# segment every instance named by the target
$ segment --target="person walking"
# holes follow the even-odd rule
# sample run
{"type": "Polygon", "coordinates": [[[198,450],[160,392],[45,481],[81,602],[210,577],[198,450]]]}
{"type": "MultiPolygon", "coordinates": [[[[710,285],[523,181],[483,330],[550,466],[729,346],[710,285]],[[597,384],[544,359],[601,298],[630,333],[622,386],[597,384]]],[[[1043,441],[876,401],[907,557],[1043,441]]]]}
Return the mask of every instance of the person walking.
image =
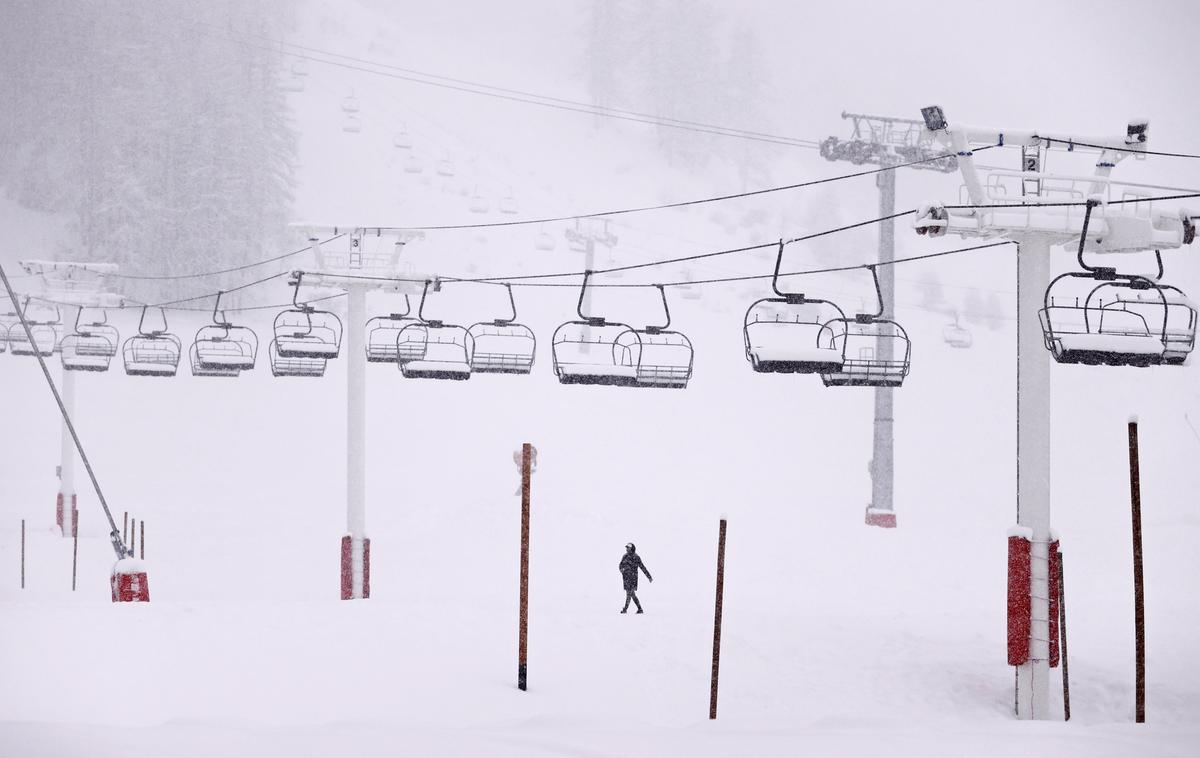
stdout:
{"type": "Polygon", "coordinates": [[[619,563],[619,569],[621,573],[626,594],[625,604],[620,613],[627,613],[630,601],[636,605],[638,614],[643,614],[643,609],[637,597],[636,592],[638,585],[638,569],[644,572],[650,582],[653,582],[653,578],[638,555],[634,543],[629,543],[625,546],[626,552],[619,563]]]}

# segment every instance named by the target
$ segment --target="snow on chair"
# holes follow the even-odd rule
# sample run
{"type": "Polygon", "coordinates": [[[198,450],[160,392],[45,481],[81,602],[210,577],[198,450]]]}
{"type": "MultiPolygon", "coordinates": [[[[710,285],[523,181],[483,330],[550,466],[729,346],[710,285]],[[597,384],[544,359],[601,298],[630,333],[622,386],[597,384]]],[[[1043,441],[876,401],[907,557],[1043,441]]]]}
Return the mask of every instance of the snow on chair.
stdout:
{"type": "Polygon", "coordinates": [[[489,373],[529,374],[533,366],[536,348],[536,337],[529,327],[516,322],[517,314],[511,285],[505,283],[512,313],[509,318],[476,323],[467,329],[473,345],[470,358],[470,368],[472,372],[489,373]]]}
{"type": "Polygon", "coordinates": [[[846,315],[835,303],[821,299],[807,298],[803,293],[787,293],[779,289],[778,281],[784,246],[781,240],[771,285],[777,297],[762,298],[751,304],[744,317],[743,330],[745,354],[754,371],[762,373],[789,373],[812,374],[839,371],[845,362],[844,339],[840,346],[829,316],[831,311],[844,321],[846,315]]]}
{"type": "Polygon", "coordinates": [[[431,281],[426,279],[418,312],[419,321],[403,327],[397,336],[398,364],[403,377],[454,380],[465,380],[470,378],[473,341],[467,329],[462,326],[424,317],[423,310],[431,281]]]}
{"type": "Polygon", "coordinates": [[[299,303],[298,296],[304,274],[297,272],[292,283],[294,287],[293,308],[280,312],[276,317],[273,324],[275,351],[282,358],[334,359],[339,355],[343,329],[341,321],[334,313],[316,309],[308,303],[299,303]]]}
{"type": "Polygon", "coordinates": [[[398,337],[404,327],[418,322],[415,317],[410,317],[411,305],[407,295],[405,295],[405,309],[403,313],[392,313],[373,317],[366,322],[367,339],[366,343],[366,357],[368,362],[379,363],[396,363],[399,359],[398,337]]]}
{"type": "Polygon", "coordinates": [[[272,374],[276,377],[320,377],[324,375],[327,363],[327,359],[280,355],[276,340],[272,339],[269,345],[268,353],[272,374]]]}
{"type": "Polygon", "coordinates": [[[577,307],[579,319],[562,323],[552,335],[552,357],[554,373],[562,384],[580,384],[622,386],[637,386],[638,372],[635,356],[640,343],[636,331],[628,324],[607,321],[604,317],[584,315],[583,308],[587,287],[592,271],[585,271],[577,307]]]}
{"type": "Polygon", "coordinates": [[[100,318],[89,323],[81,323],[84,307],[77,310],[75,324],[73,332],[65,336],[61,343],[60,356],[64,370],[102,372],[109,369],[112,358],[116,355],[120,341],[118,329],[107,323],[107,311],[101,310],[100,318]]]}
{"type": "Polygon", "coordinates": [[[144,322],[147,311],[150,306],[143,306],[138,327],[138,333],[126,340],[122,349],[125,372],[131,376],[174,377],[177,371],[182,345],[178,337],[168,332],[168,328],[165,311],[159,308],[163,324],[163,329],[146,330],[144,322]]]}
{"type": "Polygon", "coordinates": [[[229,322],[219,307],[223,292],[217,292],[212,315],[213,323],[200,327],[195,336],[190,352],[192,372],[194,376],[215,377],[235,377],[245,370],[251,370],[255,367],[258,347],[258,339],[256,333],[248,327],[236,326],[229,322]]]}
{"type": "Polygon", "coordinates": [[[1046,290],[1043,307],[1039,314],[1046,346],[1057,362],[1067,364],[1123,366],[1182,365],[1194,346],[1197,309],[1178,288],[1158,283],[1164,274],[1161,254],[1155,250],[1158,274],[1155,278],[1134,274],[1122,274],[1112,267],[1088,266],[1083,256],[1088,224],[1093,203],[1089,202],[1076,258],[1083,271],[1067,272],[1056,277],[1046,290]],[[1063,284],[1073,280],[1097,282],[1081,299],[1082,291],[1064,291],[1063,284]]]}
{"type": "Polygon", "coordinates": [[[663,284],[652,285],[659,290],[667,322],[661,326],[653,325],[634,331],[638,339],[634,359],[637,370],[636,375],[638,386],[646,386],[684,389],[692,376],[694,352],[691,342],[684,334],[670,330],[671,318],[663,284]]]}
{"type": "Polygon", "coordinates": [[[957,313],[956,312],[953,322],[945,326],[943,330],[943,341],[951,347],[963,349],[972,347],[973,342],[973,336],[971,332],[964,327],[960,326],[957,313]]]}
{"type": "Polygon", "coordinates": [[[879,307],[875,314],[856,314],[853,319],[842,316],[827,323],[843,342],[843,366],[839,369],[820,373],[824,386],[900,387],[910,370],[911,342],[905,330],[894,320],[882,317],[885,310],[876,266],[869,265],[875,285],[879,307]]]}
{"type": "Polygon", "coordinates": [[[32,344],[19,315],[7,330],[7,342],[13,355],[28,356],[39,354],[44,357],[52,355],[58,346],[61,323],[61,312],[57,306],[53,307],[54,317],[49,317],[49,309],[45,308],[47,316],[43,318],[31,317],[30,296],[26,296],[21,310],[33,339],[32,344]]]}

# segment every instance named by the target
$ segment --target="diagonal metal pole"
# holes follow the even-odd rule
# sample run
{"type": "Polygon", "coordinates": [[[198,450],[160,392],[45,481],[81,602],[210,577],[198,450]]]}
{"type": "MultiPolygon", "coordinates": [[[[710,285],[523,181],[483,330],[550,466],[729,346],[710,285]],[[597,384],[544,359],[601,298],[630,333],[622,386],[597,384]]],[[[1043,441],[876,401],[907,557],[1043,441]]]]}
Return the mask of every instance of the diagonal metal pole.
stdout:
{"type": "Polygon", "coordinates": [[[16,295],[2,266],[0,266],[0,278],[17,313],[36,358],[59,408],[61,414],[94,488],[100,503],[110,524],[110,539],[118,560],[128,557],[132,557],[132,553],[126,548],[95,474],[54,381],[42,355],[16,295]]]}

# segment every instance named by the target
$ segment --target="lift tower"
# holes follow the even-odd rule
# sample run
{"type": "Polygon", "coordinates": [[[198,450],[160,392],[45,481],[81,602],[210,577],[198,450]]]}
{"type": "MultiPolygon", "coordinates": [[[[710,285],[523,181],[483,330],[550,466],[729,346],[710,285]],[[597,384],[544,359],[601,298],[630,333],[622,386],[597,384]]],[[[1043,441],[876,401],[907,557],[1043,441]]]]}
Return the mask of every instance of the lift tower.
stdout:
{"type": "Polygon", "coordinates": [[[347,296],[346,350],[347,370],[347,468],[346,472],[347,534],[342,538],[341,599],[361,599],[369,597],[369,540],[366,535],[366,347],[364,337],[367,292],[373,290],[407,294],[420,294],[423,280],[404,270],[401,258],[404,243],[413,236],[408,231],[355,227],[309,227],[311,244],[315,255],[316,270],[301,272],[305,284],[323,286],[344,291],[347,296]],[[347,246],[319,242],[317,232],[332,234],[336,238],[348,240],[347,246]]]}
{"type": "MultiPolygon", "coordinates": [[[[124,305],[124,299],[119,295],[105,291],[108,279],[118,272],[117,264],[29,260],[18,262],[26,274],[41,280],[42,289],[40,297],[58,307],[74,309],[73,317],[66,322],[78,325],[80,310],[118,308],[124,305]]],[[[91,354],[80,354],[69,347],[63,351],[64,339],[59,339],[55,347],[62,356],[61,394],[65,415],[75,417],[75,377],[79,370],[92,371],[105,370],[118,347],[114,329],[112,338],[100,337],[90,340],[91,354]]],[[[65,418],[62,423],[60,457],[58,469],[59,489],[56,500],[56,525],[63,537],[72,538],[77,530],[77,499],[75,480],[77,453],[65,418]]]]}
{"type": "Polygon", "coordinates": [[[1039,315],[1047,303],[1051,245],[1078,245],[1087,228],[1080,252],[1115,254],[1179,248],[1195,235],[1187,213],[1158,211],[1148,199],[1153,190],[1114,183],[1109,175],[1119,162],[1133,155],[1143,160],[1149,124],[1144,121],[1130,122],[1124,135],[1101,137],[1070,136],[969,126],[946,121],[940,106],[922,108],[926,137],[956,152],[968,202],[957,205],[928,205],[919,211],[914,225],[918,234],[936,237],[951,233],[967,238],[1006,239],[1017,243],[1017,528],[1010,532],[1009,589],[1009,662],[1017,667],[1016,712],[1021,719],[1049,719],[1049,670],[1054,647],[1051,637],[1050,554],[1057,537],[1051,532],[1050,357],[1039,315]],[[1069,145],[1082,142],[1095,146],[1099,155],[1093,175],[1050,174],[1044,170],[1046,149],[1054,142],[1069,145]],[[1022,165],[1016,170],[992,170],[982,177],[973,160],[972,145],[1008,145],[1022,148],[1022,165]]]}
{"type": "MultiPolygon", "coordinates": [[[[910,168],[950,172],[957,170],[957,158],[938,149],[917,120],[843,112],[841,118],[852,121],[853,131],[849,140],[844,141],[832,135],[820,144],[820,155],[831,161],[847,161],[855,165],[874,165],[889,169],[903,163],[912,164],[910,168]]],[[[897,524],[893,501],[894,467],[894,387],[876,387],[874,398],[874,424],[872,457],[870,465],[872,492],[865,518],[866,524],[893,529],[897,524]]],[[[894,259],[895,221],[890,219],[879,224],[879,281],[884,309],[882,318],[894,319],[894,274],[890,264],[894,259]]],[[[879,190],[879,216],[886,218],[895,214],[895,170],[886,170],[877,174],[876,183],[879,190]]],[[[876,343],[876,358],[888,362],[893,360],[894,339],[881,336],[876,343]]]]}

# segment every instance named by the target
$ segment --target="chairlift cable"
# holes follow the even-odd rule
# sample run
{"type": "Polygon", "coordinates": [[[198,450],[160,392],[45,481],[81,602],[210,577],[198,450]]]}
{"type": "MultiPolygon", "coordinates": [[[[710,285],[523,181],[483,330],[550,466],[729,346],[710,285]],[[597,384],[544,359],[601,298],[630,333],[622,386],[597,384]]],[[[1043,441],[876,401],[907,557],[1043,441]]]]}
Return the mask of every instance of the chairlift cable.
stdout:
{"type": "Polygon", "coordinates": [[[1041,137],[1036,137],[1048,143],[1057,143],[1069,146],[1083,147],[1105,151],[1105,150],[1135,154],[1192,159],[1200,159],[1200,154],[1145,150],[1134,148],[1124,148],[1081,142],[1070,139],[1051,137],[1041,137]]]}
{"type": "MultiPolygon", "coordinates": [[[[596,105],[592,103],[481,83],[469,80],[441,75],[298,44],[247,32],[237,32],[243,36],[257,39],[292,49],[419,76],[494,92],[536,99],[596,111],[596,115],[619,117],[626,116],[665,122],[683,127],[694,127],[719,130],[733,136],[757,137],[772,140],[778,140],[804,147],[819,148],[819,142],[785,136],[662,116],[641,112],[596,105]]],[[[278,50],[285,55],[297,55],[285,50],[278,50]]],[[[203,25],[218,28],[214,25],[199,22],[203,25]]],[[[335,61],[320,61],[336,65],[335,61]]]]}
{"type": "MultiPolygon", "coordinates": [[[[134,280],[179,280],[197,278],[202,278],[237,272],[290,258],[311,250],[313,246],[309,244],[299,249],[273,257],[224,269],[176,275],[134,275],[117,273],[106,275],[114,278],[134,280]]],[[[342,232],[319,243],[324,244],[335,241],[340,238],[346,236],[350,232],[342,232]]]]}

